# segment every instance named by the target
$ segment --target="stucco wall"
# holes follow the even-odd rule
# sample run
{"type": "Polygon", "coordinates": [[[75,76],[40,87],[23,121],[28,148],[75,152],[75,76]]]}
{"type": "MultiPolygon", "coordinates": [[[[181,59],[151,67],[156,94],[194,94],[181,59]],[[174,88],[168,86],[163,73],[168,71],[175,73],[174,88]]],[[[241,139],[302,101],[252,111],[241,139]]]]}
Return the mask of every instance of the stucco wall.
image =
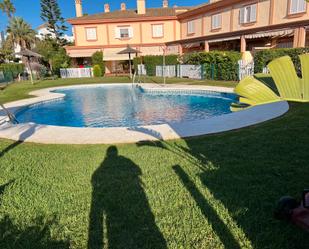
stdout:
{"type": "Polygon", "coordinates": [[[94,45],[99,46],[107,46],[133,44],[143,44],[162,43],[180,39],[179,25],[178,21],[174,20],[169,20],[167,21],[139,22],[130,22],[105,24],[89,25],[75,25],[75,31],[74,31],[76,39],[76,46],[90,46],[94,45]],[[117,39],[115,33],[117,26],[129,26],[133,28],[133,37],[129,39],[117,39]],[[164,36],[161,38],[152,38],[152,24],[163,24],[163,30],[164,36]],[[97,41],[87,41],[85,27],[97,27],[97,41]]]}
{"type": "Polygon", "coordinates": [[[246,2],[232,6],[228,6],[220,9],[216,9],[210,12],[206,12],[203,14],[199,14],[186,19],[181,20],[181,38],[183,39],[218,33],[226,33],[232,31],[242,30],[263,27],[271,25],[292,22],[309,19],[309,5],[307,2],[307,12],[302,14],[298,14],[293,16],[288,15],[288,8],[290,0],[274,0],[274,5],[271,9],[271,0],[248,0],[246,2]],[[240,13],[240,9],[244,6],[257,3],[257,21],[253,23],[245,24],[240,24],[239,17],[240,13]],[[212,29],[211,18],[212,14],[222,13],[222,25],[221,29],[213,31],[212,29]],[[196,23],[195,27],[196,31],[194,35],[188,35],[187,30],[187,22],[194,19],[196,23]],[[200,24],[202,19],[203,17],[203,25],[200,24]]]}

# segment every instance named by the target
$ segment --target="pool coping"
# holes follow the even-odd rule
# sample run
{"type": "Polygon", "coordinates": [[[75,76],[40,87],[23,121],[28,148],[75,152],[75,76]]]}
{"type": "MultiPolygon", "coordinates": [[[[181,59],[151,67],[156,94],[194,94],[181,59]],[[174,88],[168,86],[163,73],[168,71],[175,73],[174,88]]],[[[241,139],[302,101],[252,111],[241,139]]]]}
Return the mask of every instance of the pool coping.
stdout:
{"type": "MultiPolygon", "coordinates": [[[[285,100],[268,104],[255,106],[242,111],[223,115],[196,121],[184,122],[176,124],[168,124],[152,125],[133,127],[108,127],[104,128],[76,127],[68,127],[34,124],[36,123],[12,124],[5,122],[0,123],[0,138],[4,138],[13,140],[47,144],[104,144],[135,143],[144,141],[168,140],[218,133],[243,128],[270,120],[278,117],[284,114],[289,110],[289,105],[285,100]]],[[[98,87],[105,87],[119,85],[129,85],[125,83],[114,83],[110,84],[93,84],[55,87],[38,90],[28,93],[36,97],[12,102],[5,104],[6,108],[14,113],[21,108],[30,105],[43,102],[56,100],[65,96],[64,94],[51,92],[55,90],[66,89],[98,87]]],[[[173,91],[188,90],[199,90],[222,93],[233,93],[233,88],[195,85],[169,85],[147,84],[137,84],[143,89],[147,91],[164,91],[169,90],[173,91]]],[[[0,111],[0,120],[6,119],[3,111],[0,111]]]]}

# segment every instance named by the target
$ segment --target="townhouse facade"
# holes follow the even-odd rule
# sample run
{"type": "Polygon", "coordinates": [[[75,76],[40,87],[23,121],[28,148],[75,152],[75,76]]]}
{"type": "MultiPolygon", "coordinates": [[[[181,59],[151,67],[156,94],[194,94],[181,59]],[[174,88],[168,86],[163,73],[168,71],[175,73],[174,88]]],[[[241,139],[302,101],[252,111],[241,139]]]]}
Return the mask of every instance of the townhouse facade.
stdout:
{"type": "Polygon", "coordinates": [[[140,51],[140,56],[149,55],[176,54],[198,51],[225,50],[233,50],[242,52],[244,59],[249,60],[254,52],[262,49],[302,47],[309,46],[309,3],[305,0],[212,0],[208,3],[193,7],[168,7],[168,0],[163,0],[162,7],[158,8],[146,8],[146,0],[137,0],[137,9],[127,9],[125,3],[122,3],[119,10],[111,12],[109,4],[105,4],[103,13],[91,15],[82,15],[82,0],[75,0],[76,16],[67,21],[73,25],[75,44],[66,48],[67,52],[77,64],[88,63],[92,54],[98,50],[103,51],[106,64],[106,74],[112,74],[123,70],[123,64],[128,59],[126,55],[117,54],[128,45],[140,51]]]}

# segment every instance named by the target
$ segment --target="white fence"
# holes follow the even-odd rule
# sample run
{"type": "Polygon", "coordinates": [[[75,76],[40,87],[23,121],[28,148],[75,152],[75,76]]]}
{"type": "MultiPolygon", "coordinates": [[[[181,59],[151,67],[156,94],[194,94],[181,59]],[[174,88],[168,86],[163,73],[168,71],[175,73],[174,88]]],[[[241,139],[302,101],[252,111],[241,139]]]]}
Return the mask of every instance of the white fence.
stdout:
{"type": "Polygon", "coordinates": [[[239,80],[241,80],[248,76],[253,76],[254,74],[254,62],[252,61],[253,62],[248,62],[241,60],[239,60],[238,63],[239,67],[239,71],[238,76],[239,80]]]}
{"type": "Polygon", "coordinates": [[[69,68],[65,69],[60,69],[61,78],[82,78],[93,77],[92,68],[69,68]]]}
{"type": "Polygon", "coordinates": [[[146,68],[144,64],[138,64],[138,75],[147,75],[147,73],[146,68]]]}
{"type": "Polygon", "coordinates": [[[176,77],[176,66],[174,65],[168,65],[166,66],[156,66],[156,76],[159,77],[176,77]],[[164,67],[164,71],[163,69],[164,67]]]}
{"type": "Polygon", "coordinates": [[[202,79],[202,65],[177,65],[177,77],[182,78],[198,79],[202,79]]]}

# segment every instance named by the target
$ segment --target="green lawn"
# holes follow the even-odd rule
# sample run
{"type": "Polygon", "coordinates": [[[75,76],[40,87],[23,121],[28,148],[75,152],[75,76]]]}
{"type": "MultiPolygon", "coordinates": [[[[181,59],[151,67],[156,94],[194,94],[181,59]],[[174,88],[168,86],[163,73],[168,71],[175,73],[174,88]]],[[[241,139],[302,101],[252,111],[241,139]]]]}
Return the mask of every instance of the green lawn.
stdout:
{"type": "MultiPolygon", "coordinates": [[[[309,248],[309,235],[294,226],[273,219],[272,214],[276,201],[283,195],[299,196],[303,188],[308,187],[309,165],[309,104],[291,104],[291,110],[283,117],[257,126],[221,134],[175,141],[112,146],[102,145],[43,145],[0,140],[0,243],[0,249],[39,248],[88,248],[115,248],[172,248],[176,249],[199,248],[211,248],[305,249],[309,248]]],[[[20,89],[19,96],[23,96],[29,90],[25,87],[20,89]]]]}

